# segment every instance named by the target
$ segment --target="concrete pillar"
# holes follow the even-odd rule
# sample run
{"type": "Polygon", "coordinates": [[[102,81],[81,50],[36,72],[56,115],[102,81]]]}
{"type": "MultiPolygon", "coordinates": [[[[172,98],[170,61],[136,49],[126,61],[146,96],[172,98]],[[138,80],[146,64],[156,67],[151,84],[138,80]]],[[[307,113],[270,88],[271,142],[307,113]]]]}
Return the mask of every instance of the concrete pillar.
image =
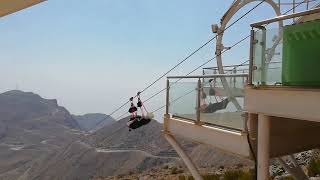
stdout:
{"type": "Polygon", "coordinates": [[[258,180],[268,180],[269,178],[269,168],[270,148],[270,117],[265,115],[259,114],[258,117],[258,156],[257,160],[258,168],[257,174],[258,176],[258,180]]]}

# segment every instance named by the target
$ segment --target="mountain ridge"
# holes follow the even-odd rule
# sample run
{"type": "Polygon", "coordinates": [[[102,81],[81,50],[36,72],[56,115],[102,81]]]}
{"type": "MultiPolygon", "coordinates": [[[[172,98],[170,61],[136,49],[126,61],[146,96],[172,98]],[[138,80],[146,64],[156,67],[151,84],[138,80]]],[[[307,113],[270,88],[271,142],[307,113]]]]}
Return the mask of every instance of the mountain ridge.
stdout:
{"type": "MultiPolygon", "coordinates": [[[[127,117],[104,126],[92,132],[83,131],[79,124],[66,108],[58,105],[57,100],[51,100],[45,99],[34,93],[18,91],[10,91],[0,95],[0,179],[4,179],[13,180],[17,179],[50,180],[88,179],[99,176],[103,177],[128,173],[132,171],[143,171],[157,166],[161,166],[167,164],[174,164],[183,165],[181,161],[173,149],[163,137],[161,132],[163,125],[154,119],[148,124],[130,132],[126,124],[129,118],[127,117]]],[[[177,139],[183,148],[198,166],[223,165],[238,163],[243,161],[202,145],[187,141],[178,137],[177,139]]],[[[99,117],[108,117],[107,115],[99,114],[99,117]]]]}
{"type": "Polygon", "coordinates": [[[87,131],[94,132],[107,125],[109,125],[115,122],[115,118],[114,120],[110,115],[108,115],[101,113],[86,113],[88,114],[78,115],[72,115],[74,119],[78,122],[79,125],[82,130],[87,131]]]}

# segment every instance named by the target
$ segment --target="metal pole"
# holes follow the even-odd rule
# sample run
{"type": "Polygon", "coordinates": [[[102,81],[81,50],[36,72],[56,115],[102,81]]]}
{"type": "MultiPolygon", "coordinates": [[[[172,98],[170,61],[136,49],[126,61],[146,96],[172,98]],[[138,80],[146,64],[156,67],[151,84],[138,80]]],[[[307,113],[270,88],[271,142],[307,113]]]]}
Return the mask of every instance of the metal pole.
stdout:
{"type": "Polygon", "coordinates": [[[261,83],[262,85],[266,85],[267,78],[266,59],[266,28],[262,26],[258,28],[262,30],[262,40],[261,45],[262,47],[261,52],[262,50],[261,57],[261,83]]]}
{"type": "Polygon", "coordinates": [[[249,75],[247,74],[218,74],[214,75],[197,75],[181,76],[168,76],[167,79],[181,79],[179,78],[188,79],[204,78],[220,78],[235,77],[246,77],[249,75]]]}
{"type": "MultiPolygon", "coordinates": [[[[202,82],[204,83],[205,82],[205,78],[202,78],[202,82]]],[[[204,72],[201,74],[205,75],[205,72],[203,68],[202,72],[204,72]]]]}
{"type": "Polygon", "coordinates": [[[176,151],[184,162],[194,178],[196,179],[194,180],[203,180],[203,179],[200,174],[196,167],[190,158],[184,151],[172,135],[166,134],[164,134],[164,136],[166,139],[176,151]]]}
{"type": "MultiPolygon", "coordinates": [[[[231,76],[229,82],[230,80],[229,85],[231,88],[232,86],[232,78],[231,76]]],[[[229,72],[232,74],[233,74],[233,71],[229,72]]]]}
{"type": "Polygon", "coordinates": [[[166,114],[169,114],[169,107],[170,105],[169,102],[170,104],[169,99],[169,90],[170,88],[169,79],[167,79],[166,88],[166,114]]]}
{"type": "Polygon", "coordinates": [[[263,25],[268,24],[275,22],[282,21],[282,20],[291,19],[291,18],[305,16],[318,13],[320,12],[320,8],[315,8],[313,9],[304,11],[291,14],[278,16],[274,18],[269,19],[254,23],[250,24],[251,27],[258,27],[263,25]]]}
{"type": "MultiPolygon", "coordinates": [[[[243,76],[242,81],[242,83],[245,84],[245,78],[243,76]]],[[[243,70],[242,73],[245,73],[245,70],[243,70]]]]}
{"type": "MultiPolygon", "coordinates": [[[[295,12],[295,0],[293,0],[293,15],[295,12]]],[[[295,23],[295,18],[293,18],[293,23],[295,23]]]]}
{"type": "MultiPolygon", "coordinates": [[[[236,86],[236,77],[234,77],[233,80],[233,85],[235,89],[236,86]]],[[[233,73],[236,74],[237,72],[237,71],[235,66],[233,73]]]]}
{"type": "Polygon", "coordinates": [[[200,105],[201,94],[201,90],[202,90],[200,78],[198,79],[197,88],[198,91],[197,96],[197,105],[196,112],[197,120],[196,124],[200,124],[200,109],[201,103],[200,105]]]}
{"type": "Polygon", "coordinates": [[[254,39],[255,41],[254,35],[255,31],[252,29],[251,31],[250,46],[249,62],[249,75],[248,84],[251,85],[253,84],[253,66],[254,62],[252,61],[254,61],[253,56],[254,58],[253,52],[254,54],[254,39]]]}
{"type": "Polygon", "coordinates": [[[258,165],[258,180],[269,180],[269,168],[270,148],[270,117],[262,114],[259,114],[258,117],[258,157],[257,161],[258,165]]]}
{"type": "MultiPolygon", "coordinates": [[[[216,87],[216,78],[214,78],[214,87],[216,87]]],[[[217,74],[216,68],[214,71],[214,74],[217,74]]]]}

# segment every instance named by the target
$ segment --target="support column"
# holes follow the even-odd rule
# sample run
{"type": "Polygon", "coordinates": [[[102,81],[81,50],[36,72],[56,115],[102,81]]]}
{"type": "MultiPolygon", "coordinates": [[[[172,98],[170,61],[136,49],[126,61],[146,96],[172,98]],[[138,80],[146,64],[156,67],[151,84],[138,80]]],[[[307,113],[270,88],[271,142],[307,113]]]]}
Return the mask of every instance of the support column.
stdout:
{"type": "Polygon", "coordinates": [[[268,180],[269,178],[269,167],[270,147],[270,116],[259,114],[258,117],[258,156],[257,160],[258,166],[258,170],[257,174],[258,176],[258,180],[268,180]]]}
{"type": "Polygon", "coordinates": [[[192,161],[187,154],[186,154],[178,143],[173,136],[168,134],[164,133],[164,136],[168,142],[169,142],[179,155],[182,159],[188,168],[195,180],[203,180],[203,179],[198,171],[196,167],[192,161]]]}

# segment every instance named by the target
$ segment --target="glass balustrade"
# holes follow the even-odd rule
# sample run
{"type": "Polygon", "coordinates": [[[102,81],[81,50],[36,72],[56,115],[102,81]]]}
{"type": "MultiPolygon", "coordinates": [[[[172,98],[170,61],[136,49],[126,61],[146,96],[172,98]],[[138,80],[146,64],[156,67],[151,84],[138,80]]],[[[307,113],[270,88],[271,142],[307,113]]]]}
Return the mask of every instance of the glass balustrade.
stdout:
{"type": "Polygon", "coordinates": [[[278,85],[282,83],[282,31],[279,29],[261,29],[254,32],[253,53],[253,83],[256,85],[278,85]]]}
{"type": "Polygon", "coordinates": [[[244,90],[243,88],[247,83],[248,74],[239,74],[209,75],[188,77],[187,79],[182,82],[176,82],[176,80],[182,77],[168,78],[169,82],[169,101],[167,104],[169,107],[169,113],[174,117],[193,121],[197,123],[218,126],[224,128],[239,130],[243,130],[244,126],[244,120],[242,116],[242,112],[244,100],[244,90]]]}
{"type": "Polygon", "coordinates": [[[192,81],[188,82],[180,82],[174,83],[176,82],[170,82],[169,95],[169,112],[173,115],[179,117],[185,118],[191,120],[197,120],[196,118],[197,104],[197,81],[193,82],[192,81]]]}

